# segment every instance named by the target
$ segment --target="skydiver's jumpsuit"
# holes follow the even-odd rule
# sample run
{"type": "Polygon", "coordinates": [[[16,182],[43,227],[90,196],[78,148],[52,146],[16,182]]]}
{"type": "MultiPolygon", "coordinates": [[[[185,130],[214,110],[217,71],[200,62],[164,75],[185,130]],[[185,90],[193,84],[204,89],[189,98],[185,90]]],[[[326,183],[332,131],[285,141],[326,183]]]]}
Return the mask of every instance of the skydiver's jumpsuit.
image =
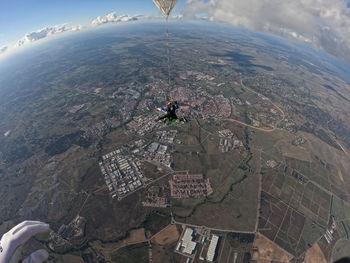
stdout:
{"type": "Polygon", "coordinates": [[[161,109],[164,111],[166,111],[166,114],[158,119],[159,120],[163,120],[168,119],[166,120],[173,121],[178,119],[178,118],[176,114],[176,112],[179,108],[177,104],[173,104],[164,108],[161,109]]]}

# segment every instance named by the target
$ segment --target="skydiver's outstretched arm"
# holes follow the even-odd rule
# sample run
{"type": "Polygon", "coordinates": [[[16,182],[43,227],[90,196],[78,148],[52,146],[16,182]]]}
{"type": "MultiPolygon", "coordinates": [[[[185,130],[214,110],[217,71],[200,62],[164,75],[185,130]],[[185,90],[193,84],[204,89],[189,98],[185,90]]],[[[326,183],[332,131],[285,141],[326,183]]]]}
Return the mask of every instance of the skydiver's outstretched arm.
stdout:
{"type": "MultiPolygon", "coordinates": [[[[9,263],[11,259],[14,255],[17,248],[25,243],[32,237],[39,233],[43,233],[49,231],[49,225],[38,221],[25,221],[12,228],[10,231],[9,231],[3,235],[0,241],[0,263],[9,263]]],[[[48,252],[42,249],[33,252],[29,257],[20,262],[27,263],[41,263],[45,261],[49,256],[48,252]]]]}

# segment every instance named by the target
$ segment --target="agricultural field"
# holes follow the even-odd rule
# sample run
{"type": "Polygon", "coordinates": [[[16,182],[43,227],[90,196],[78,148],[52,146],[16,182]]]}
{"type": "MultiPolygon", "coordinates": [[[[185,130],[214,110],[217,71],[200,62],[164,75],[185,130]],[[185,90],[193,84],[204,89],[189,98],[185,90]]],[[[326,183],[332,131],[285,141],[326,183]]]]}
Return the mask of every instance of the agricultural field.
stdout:
{"type": "Polygon", "coordinates": [[[335,196],[334,196],[332,201],[332,205],[331,212],[335,219],[337,226],[337,230],[341,238],[349,240],[350,238],[350,204],[342,200],[335,196]]]}
{"type": "Polygon", "coordinates": [[[176,225],[170,225],[163,229],[155,235],[153,237],[152,241],[153,241],[162,246],[165,246],[171,244],[175,242],[179,239],[180,235],[176,225]]]}
{"type": "Polygon", "coordinates": [[[238,233],[230,232],[232,233],[227,233],[222,243],[222,247],[218,263],[234,262],[241,263],[249,262],[252,258],[251,253],[255,236],[254,234],[250,234],[238,233]]]}
{"type": "Polygon", "coordinates": [[[257,234],[256,238],[253,245],[255,249],[254,250],[252,255],[252,259],[256,261],[258,263],[272,263],[276,262],[283,263],[290,263],[293,258],[293,256],[278,246],[273,242],[264,236],[260,234],[257,234]]]}
{"type": "Polygon", "coordinates": [[[322,234],[318,226],[313,228],[315,224],[311,223],[306,217],[288,204],[279,200],[267,193],[262,192],[261,201],[261,212],[259,220],[259,232],[293,255],[295,256],[299,256],[307,250],[308,246],[317,240],[322,234]]]}
{"type": "Polygon", "coordinates": [[[278,198],[287,204],[289,204],[295,209],[303,213],[323,227],[327,227],[330,211],[331,199],[331,195],[313,183],[309,181],[304,177],[288,167],[281,167],[277,169],[264,170],[262,185],[262,189],[276,198],[278,198]]]}

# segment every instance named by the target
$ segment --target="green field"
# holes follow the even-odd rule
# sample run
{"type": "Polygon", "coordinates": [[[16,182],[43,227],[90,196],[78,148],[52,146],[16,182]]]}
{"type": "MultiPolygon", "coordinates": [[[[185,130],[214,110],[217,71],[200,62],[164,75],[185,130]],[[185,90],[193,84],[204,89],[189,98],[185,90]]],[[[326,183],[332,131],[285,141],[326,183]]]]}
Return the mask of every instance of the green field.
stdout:
{"type": "Polygon", "coordinates": [[[115,263],[147,263],[149,262],[148,245],[147,243],[143,243],[141,244],[133,245],[125,247],[120,249],[112,255],[112,262],[115,263]]]}
{"type": "Polygon", "coordinates": [[[183,218],[178,218],[177,221],[198,225],[202,225],[213,228],[236,231],[254,231],[255,224],[257,219],[258,197],[259,191],[258,193],[259,176],[252,175],[235,182],[227,189],[220,189],[229,191],[221,197],[224,192],[221,193],[213,199],[209,198],[202,203],[197,205],[190,216],[183,218]]]}

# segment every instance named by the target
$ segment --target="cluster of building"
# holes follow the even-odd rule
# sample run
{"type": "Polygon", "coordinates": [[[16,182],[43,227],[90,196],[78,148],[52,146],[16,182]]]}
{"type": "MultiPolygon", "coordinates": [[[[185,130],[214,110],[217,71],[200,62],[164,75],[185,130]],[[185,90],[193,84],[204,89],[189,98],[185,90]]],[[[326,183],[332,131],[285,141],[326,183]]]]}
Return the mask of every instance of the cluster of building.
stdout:
{"type": "Polygon", "coordinates": [[[173,176],[172,180],[169,181],[171,196],[173,198],[196,198],[200,197],[207,196],[213,193],[213,190],[210,183],[209,178],[205,179],[202,174],[178,174],[173,176]]]}
{"type": "Polygon", "coordinates": [[[175,252],[187,257],[187,262],[191,262],[196,256],[198,250],[202,247],[201,251],[199,258],[201,260],[205,260],[208,262],[214,262],[217,253],[220,236],[214,234],[210,234],[210,230],[208,233],[205,230],[202,234],[199,230],[189,227],[187,227],[183,232],[182,236],[179,240],[175,249],[175,252]],[[205,256],[202,255],[203,251],[206,251],[205,256]]]}
{"type": "Polygon", "coordinates": [[[232,115],[231,114],[232,109],[230,100],[222,95],[217,95],[219,96],[215,96],[216,106],[217,104],[217,112],[216,114],[217,118],[228,118],[232,115]]]}
{"type": "Polygon", "coordinates": [[[178,130],[163,130],[165,131],[160,131],[156,132],[157,138],[157,139],[160,143],[167,144],[173,144],[176,136],[178,132],[176,131],[178,130]]]}
{"type": "Polygon", "coordinates": [[[75,247],[79,247],[86,241],[85,237],[85,233],[86,219],[78,215],[78,216],[73,219],[68,225],[63,224],[57,232],[50,231],[50,237],[48,243],[48,247],[53,250],[57,252],[61,252],[66,251],[75,247]]]}
{"type": "Polygon", "coordinates": [[[244,104],[240,98],[232,97],[231,98],[232,104],[234,105],[243,106],[244,104]]]}
{"type": "Polygon", "coordinates": [[[219,136],[223,138],[233,138],[234,136],[233,132],[229,129],[223,129],[225,130],[218,131],[219,136]]]}
{"type": "Polygon", "coordinates": [[[119,105],[119,109],[120,117],[124,123],[125,122],[130,121],[134,113],[133,113],[138,103],[138,100],[136,99],[123,99],[123,102],[119,105]]]}
{"type": "Polygon", "coordinates": [[[240,147],[243,147],[243,142],[234,137],[234,135],[231,130],[227,129],[226,129],[218,132],[220,137],[219,146],[219,148],[223,153],[231,151],[240,147]]]}
{"type": "Polygon", "coordinates": [[[183,71],[185,72],[180,72],[180,78],[183,80],[187,80],[187,78],[192,77],[194,77],[196,81],[211,81],[215,80],[215,78],[207,74],[201,73],[203,72],[193,71],[183,71]]]}
{"type": "Polygon", "coordinates": [[[334,232],[337,226],[335,220],[334,216],[331,216],[330,219],[330,221],[327,229],[326,230],[325,234],[323,235],[326,240],[328,244],[332,243],[332,242],[334,239],[334,232]]]}
{"type": "Polygon", "coordinates": [[[169,150],[169,146],[157,143],[158,142],[153,142],[147,147],[147,152],[144,157],[147,161],[161,165],[171,167],[172,161],[171,154],[169,150]]]}
{"type": "Polygon", "coordinates": [[[273,169],[274,168],[278,166],[278,163],[274,160],[267,160],[266,162],[266,166],[273,169]]]}
{"type": "Polygon", "coordinates": [[[127,127],[134,133],[139,136],[144,136],[144,135],[153,131],[157,129],[160,129],[165,126],[163,122],[156,121],[158,115],[154,114],[149,114],[147,115],[141,115],[133,118],[133,120],[127,124],[127,127]]]}
{"type": "Polygon", "coordinates": [[[153,163],[158,166],[164,166],[171,167],[172,163],[171,150],[172,146],[171,146],[174,142],[177,132],[176,130],[169,130],[165,131],[158,131],[155,137],[155,141],[149,144],[147,144],[145,140],[141,139],[137,141],[132,145],[135,149],[131,151],[133,155],[137,156],[137,158],[153,163]]]}
{"type": "Polygon", "coordinates": [[[57,233],[63,238],[67,240],[70,240],[80,238],[84,236],[84,231],[86,222],[85,218],[78,216],[75,219],[67,225],[63,224],[59,229],[57,233]]]}
{"type": "Polygon", "coordinates": [[[105,120],[88,127],[84,129],[85,133],[86,136],[99,137],[101,137],[102,138],[111,128],[115,128],[119,126],[120,126],[121,122],[118,118],[114,117],[106,119],[105,120]]]}
{"type": "MultiPolygon", "coordinates": [[[[284,120],[280,122],[279,127],[280,127],[292,133],[296,133],[298,129],[297,127],[298,127],[296,123],[290,118],[285,118],[284,120]]],[[[303,140],[300,141],[302,142],[298,145],[300,145],[306,142],[307,141],[303,142],[303,140]]]]}
{"type": "Polygon", "coordinates": [[[220,138],[219,145],[219,149],[220,147],[221,152],[226,153],[224,152],[228,152],[243,146],[243,143],[239,140],[236,139],[220,138]]]}
{"type": "Polygon", "coordinates": [[[120,199],[142,187],[143,187],[147,179],[142,172],[140,168],[140,163],[129,156],[124,154],[121,149],[119,149],[102,156],[102,160],[99,164],[101,171],[105,179],[107,186],[111,192],[112,198],[116,198],[120,199]]]}
{"type": "MultiPolygon", "coordinates": [[[[187,118],[199,118],[204,119],[219,120],[225,118],[229,118],[232,112],[232,103],[230,99],[225,97],[222,95],[218,95],[214,96],[210,94],[203,88],[199,87],[194,91],[188,88],[180,87],[173,90],[171,94],[180,102],[181,110],[185,113],[187,118]],[[189,106],[191,110],[187,109],[189,106]]],[[[198,75],[200,79],[206,75],[198,75]]],[[[186,76],[186,72],[182,75],[186,76]]]]}
{"type": "Polygon", "coordinates": [[[300,136],[299,136],[294,140],[293,140],[292,144],[296,146],[298,146],[302,145],[306,143],[306,139],[300,136]]]}
{"type": "Polygon", "coordinates": [[[137,99],[140,97],[140,92],[135,88],[139,85],[136,85],[132,83],[130,86],[126,87],[120,87],[115,91],[114,91],[112,95],[109,96],[109,98],[114,99],[119,98],[123,98],[124,100],[137,99]]]}
{"type": "Polygon", "coordinates": [[[163,197],[155,197],[150,200],[144,201],[143,200],[142,204],[144,207],[148,207],[165,208],[170,206],[170,205],[167,198],[163,197]]]}
{"type": "MultiPolygon", "coordinates": [[[[99,163],[100,169],[105,179],[106,184],[110,191],[113,198],[117,198],[120,199],[144,186],[149,179],[145,177],[140,168],[140,160],[152,163],[158,166],[164,166],[171,167],[172,162],[171,151],[171,146],[174,142],[177,132],[176,130],[157,131],[155,138],[158,142],[153,142],[149,144],[143,139],[140,139],[129,145],[121,149],[119,149],[102,156],[102,161],[99,163]]],[[[163,207],[168,206],[167,200],[160,199],[153,202],[145,202],[144,206],[152,206],[163,207]]]]}

